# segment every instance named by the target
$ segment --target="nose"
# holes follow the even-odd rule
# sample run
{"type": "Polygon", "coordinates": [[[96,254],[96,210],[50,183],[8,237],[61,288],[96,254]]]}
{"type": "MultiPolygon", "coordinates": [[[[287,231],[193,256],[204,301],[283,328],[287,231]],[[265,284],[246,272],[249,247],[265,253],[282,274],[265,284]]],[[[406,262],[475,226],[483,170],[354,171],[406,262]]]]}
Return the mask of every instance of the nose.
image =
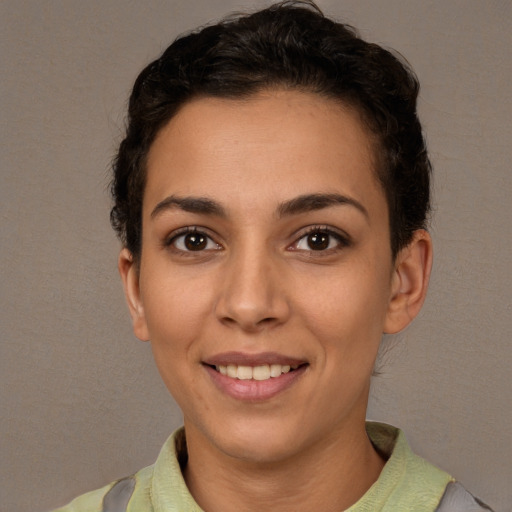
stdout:
{"type": "Polygon", "coordinates": [[[282,272],[274,258],[264,250],[255,251],[248,248],[231,255],[227,260],[222,274],[218,299],[216,306],[216,313],[218,320],[227,325],[235,326],[247,332],[257,332],[286,322],[290,313],[290,306],[286,296],[282,272]]]}

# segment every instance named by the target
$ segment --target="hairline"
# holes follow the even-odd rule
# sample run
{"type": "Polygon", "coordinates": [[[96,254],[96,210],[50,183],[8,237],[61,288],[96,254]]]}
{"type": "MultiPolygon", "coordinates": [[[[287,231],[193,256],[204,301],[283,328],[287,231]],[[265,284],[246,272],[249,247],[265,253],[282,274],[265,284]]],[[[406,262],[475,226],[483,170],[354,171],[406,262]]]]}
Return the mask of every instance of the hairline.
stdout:
{"type": "MultiPolygon", "coordinates": [[[[396,258],[393,242],[393,231],[389,198],[383,179],[386,156],[386,151],[383,143],[372,127],[370,117],[361,101],[347,93],[344,97],[323,91],[319,91],[312,87],[291,84],[283,79],[282,83],[276,81],[272,83],[249,87],[245,91],[239,92],[214,93],[205,91],[193,92],[177,106],[169,116],[156,126],[151,139],[146,144],[146,150],[141,159],[141,174],[140,185],[142,189],[140,197],[139,230],[137,253],[131,255],[135,261],[139,261],[142,254],[143,230],[143,206],[147,180],[148,162],[150,151],[158,137],[168,124],[172,122],[187,105],[203,99],[222,99],[237,102],[249,101],[260,94],[268,92],[299,92],[315,95],[338,104],[343,110],[356,114],[363,130],[367,136],[368,148],[371,164],[371,170],[378,185],[384,194],[387,210],[389,229],[389,241],[393,259],[396,258]]],[[[127,248],[128,244],[123,242],[123,247],[127,248]]]]}

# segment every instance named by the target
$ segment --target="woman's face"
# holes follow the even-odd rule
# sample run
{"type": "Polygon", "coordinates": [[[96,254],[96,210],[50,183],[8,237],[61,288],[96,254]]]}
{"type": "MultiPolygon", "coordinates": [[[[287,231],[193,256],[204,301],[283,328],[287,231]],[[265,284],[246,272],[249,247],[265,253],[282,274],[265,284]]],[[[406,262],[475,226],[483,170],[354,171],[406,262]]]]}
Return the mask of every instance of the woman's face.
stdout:
{"type": "Polygon", "coordinates": [[[245,460],[277,461],[307,449],[330,437],[363,428],[370,377],[394,291],[387,202],[375,175],[371,141],[356,112],[317,95],[298,92],[270,91],[242,100],[203,98],[188,103],[160,132],[148,153],[147,182],[143,202],[143,237],[139,271],[131,265],[125,251],[124,268],[136,336],[150,340],[157,366],[166,384],[183,411],[188,440],[245,460]]]}

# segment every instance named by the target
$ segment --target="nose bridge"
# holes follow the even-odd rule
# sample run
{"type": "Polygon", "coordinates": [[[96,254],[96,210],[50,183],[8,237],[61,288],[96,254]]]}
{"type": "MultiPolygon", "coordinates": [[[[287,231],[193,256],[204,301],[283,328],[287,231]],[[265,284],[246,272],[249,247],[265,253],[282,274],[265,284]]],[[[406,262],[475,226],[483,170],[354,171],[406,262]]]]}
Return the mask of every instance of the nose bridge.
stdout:
{"type": "Polygon", "coordinates": [[[279,286],[279,267],[278,260],[268,246],[256,240],[247,240],[235,247],[227,259],[223,274],[223,280],[217,306],[217,315],[221,321],[237,325],[246,330],[259,330],[265,325],[282,323],[286,318],[289,311],[284,289],[279,286]]]}

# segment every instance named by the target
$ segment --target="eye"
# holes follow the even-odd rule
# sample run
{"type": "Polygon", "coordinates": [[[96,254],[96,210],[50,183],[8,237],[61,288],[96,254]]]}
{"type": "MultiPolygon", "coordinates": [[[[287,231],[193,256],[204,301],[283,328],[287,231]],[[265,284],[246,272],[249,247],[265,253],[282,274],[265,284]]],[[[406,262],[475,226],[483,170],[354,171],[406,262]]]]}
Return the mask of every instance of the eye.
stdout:
{"type": "Polygon", "coordinates": [[[293,247],[294,250],[305,251],[313,251],[317,252],[333,250],[349,245],[348,238],[330,229],[314,227],[307,232],[307,233],[297,240],[293,247]]]}
{"type": "Polygon", "coordinates": [[[166,245],[170,246],[177,251],[190,252],[198,252],[212,250],[218,250],[222,247],[215,242],[212,238],[205,233],[195,229],[190,229],[188,227],[186,231],[174,235],[167,241],[166,245]]]}

